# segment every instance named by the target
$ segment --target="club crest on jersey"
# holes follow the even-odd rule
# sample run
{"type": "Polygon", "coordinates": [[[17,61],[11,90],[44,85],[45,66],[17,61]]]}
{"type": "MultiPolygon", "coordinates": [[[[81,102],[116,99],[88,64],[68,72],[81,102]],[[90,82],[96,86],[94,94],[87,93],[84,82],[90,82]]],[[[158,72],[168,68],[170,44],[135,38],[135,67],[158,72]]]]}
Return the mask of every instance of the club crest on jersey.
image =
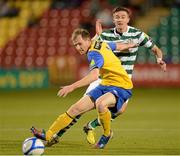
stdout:
{"type": "Polygon", "coordinates": [[[100,50],[102,46],[102,42],[97,41],[99,42],[97,42],[96,40],[94,47],[95,49],[100,50]]]}
{"type": "Polygon", "coordinates": [[[91,67],[95,65],[95,61],[92,59],[90,63],[90,65],[91,67]]]}

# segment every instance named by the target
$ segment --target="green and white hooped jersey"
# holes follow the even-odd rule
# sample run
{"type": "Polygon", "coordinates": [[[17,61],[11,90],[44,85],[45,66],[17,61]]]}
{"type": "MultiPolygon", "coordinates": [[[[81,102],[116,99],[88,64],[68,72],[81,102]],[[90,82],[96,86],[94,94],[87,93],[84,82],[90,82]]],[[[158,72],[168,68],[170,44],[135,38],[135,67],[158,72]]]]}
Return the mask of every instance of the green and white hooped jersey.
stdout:
{"type": "MultiPolygon", "coordinates": [[[[152,40],[148,35],[136,28],[129,26],[128,27],[127,32],[125,32],[121,34],[118,33],[115,28],[109,29],[104,31],[99,35],[98,40],[101,40],[107,42],[113,41],[116,42],[127,43],[131,42],[139,44],[139,46],[143,46],[150,49],[154,46],[154,44],[152,40]]],[[[131,48],[127,51],[122,52],[114,51],[113,51],[116,56],[120,59],[123,66],[127,72],[130,77],[131,78],[132,78],[132,74],[136,58],[137,57],[138,47],[134,48],[131,48]]]]}

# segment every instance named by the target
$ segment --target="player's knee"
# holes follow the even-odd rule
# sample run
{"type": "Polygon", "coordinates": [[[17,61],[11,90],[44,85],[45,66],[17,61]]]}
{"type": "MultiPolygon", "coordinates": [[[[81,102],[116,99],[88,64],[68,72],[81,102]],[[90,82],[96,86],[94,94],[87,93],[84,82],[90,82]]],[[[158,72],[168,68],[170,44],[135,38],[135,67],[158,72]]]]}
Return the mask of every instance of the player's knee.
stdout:
{"type": "Polygon", "coordinates": [[[126,110],[126,107],[122,107],[118,112],[119,115],[123,114],[126,110]]]}
{"type": "Polygon", "coordinates": [[[81,111],[81,109],[79,107],[75,106],[71,106],[69,110],[67,111],[69,115],[73,116],[74,117],[78,115],[80,115],[81,111]]]}
{"type": "Polygon", "coordinates": [[[96,100],[95,105],[96,103],[96,108],[98,111],[99,112],[104,112],[105,108],[106,110],[106,105],[105,101],[101,100],[96,100]]]}
{"type": "Polygon", "coordinates": [[[124,110],[119,110],[118,115],[120,115],[124,113],[126,111],[124,110]]]}

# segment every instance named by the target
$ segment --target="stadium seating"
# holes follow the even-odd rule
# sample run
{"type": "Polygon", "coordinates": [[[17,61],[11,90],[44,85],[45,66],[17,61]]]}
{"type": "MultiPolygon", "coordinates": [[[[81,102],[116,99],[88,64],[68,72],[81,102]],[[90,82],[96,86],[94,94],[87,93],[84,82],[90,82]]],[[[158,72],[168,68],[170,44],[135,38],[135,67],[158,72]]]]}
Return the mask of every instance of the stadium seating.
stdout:
{"type": "MultiPolygon", "coordinates": [[[[75,51],[72,45],[70,37],[73,29],[78,27],[84,21],[89,18],[90,13],[89,8],[89,1],[85,1],[82,5],[77,8],[49,9],[50,0],[38,1],[24,1],[18,0],[13,3],[21,10],[19,15],[13,18],[1,18],[0,21],[0,68],[34,68],[32,67],[42,68],[47,67],[48,59],[54,56],[58,56],[63,57],[66,55],[73,55],[75,58],[78,57],[78,63],[84,63],[84,58],[79,56],[75,51]],[[39,19],[37,23],[30,27],[28,27],[28,24],[30,17],[34,19],[39,19]]],[[[165,56],[165,60],[169,63],[173,63],[175,64],[180,63],[180,32],[179,28],[180,20],[180,8],[172,8],[170,16],[161,18],[159,26],[152,28],[148,33],[163,51],[165,56]]],[[[138,54],[137,63],[143,64],[146,63],[155,63],[156,60],[152,54],[147,52],[147,50],[142,48],[138,54]]],[[[9,1],[12,3],[13,1],[9,1]]]]}
{"type": "MultiPolygon", "coordinates": [[[[20,68],[43,67],[47,67],[47,62],[48,58],[56,55],[60,56],[72,54],[76,56],[75,50],[72,46],[70,37],[73,29],[78,27],[80,24],[80,20],[90,15],[86,5],[80,9],[61,9],[63,10],[57,9],[47,9],[49,0],[46,0],[44,3],[41,1],[33,1],[31,10],[27,8],[29,7],[29,1],[23,1],[22,3],[19,1],[16,2],[16,5],[21,8],[21,14],[17,17],[13,19],[3,20],[2,24],[7,32],[7,33],[11,34],[10,39],[6,40],[6,36],[4,37],[4,41],[0,41],[1,48],[2,46],[8,40],[10,41],[4,46],[4,48],[0,50],[2,51],[0,57],[3,58],[0,63],[3,68],[20,68]],[[27,18],[32,15],[33,11],[33,16],[37,17],[41,17],[39,21],[35,26],[31,27],[27,27],[28,22],[27,18]],[[14,29],[8,29],[6,25],[12,25],[12,20],[16,23],[14,29]]],[[[0,33],[1,35],[4,31],[0,33]]]]}
{"type": "MultiPolygon", "coordinates": [[[[167,63],[171,63],[176,64],[180,63],[180,28],[179,30],[180,22],[180,8],[172,8],[171,11],[170,15],[167,17],[162,17],[160,20],[160,24],[157,26],[150,29],[148,34],[152,37],[154,41],[163,51],[164,56],[167,63]]],[[[137,61],[137,63],[155,63],[155,59],[152,54],[149,54],[146,49],[142,48],[138,58],[137,61]]]]}

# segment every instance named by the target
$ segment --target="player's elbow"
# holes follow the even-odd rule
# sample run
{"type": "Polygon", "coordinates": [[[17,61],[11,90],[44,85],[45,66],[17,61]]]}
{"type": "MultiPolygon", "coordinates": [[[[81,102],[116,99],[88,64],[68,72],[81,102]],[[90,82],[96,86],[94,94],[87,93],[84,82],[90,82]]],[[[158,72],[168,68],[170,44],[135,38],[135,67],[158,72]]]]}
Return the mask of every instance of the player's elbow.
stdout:
{"type": "Polygon", "coordinates": [[[96,81],[99,77],[99,69],[94,69],[91,73],[91,79],[92,81],[96,81]]]}
{"type": "Polygon", "coordinates": [[[94,81],[98,80],[99,76],[99,74],[94,74],[92,77],[93,82],[94,81]]]}
{"type": "Polygon", "coordinates": [[[159,53],[163,54],[162,53],[162,52],[159,47],[158,48],[155,44],[152,49],[151,49],[154,54],[157,55],[159,53]]]}

